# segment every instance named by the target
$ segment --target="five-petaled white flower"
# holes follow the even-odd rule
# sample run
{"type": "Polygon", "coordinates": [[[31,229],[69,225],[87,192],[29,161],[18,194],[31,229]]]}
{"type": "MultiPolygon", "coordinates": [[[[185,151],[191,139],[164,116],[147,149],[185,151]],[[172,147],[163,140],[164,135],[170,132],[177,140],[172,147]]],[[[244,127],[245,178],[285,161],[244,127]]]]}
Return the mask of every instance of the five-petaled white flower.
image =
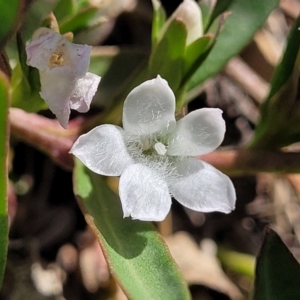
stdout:
{"type": "Polygon", "coordinates": [[[91,101],[97,90],[101,78],[94,74],[87,72],[90,61],[90,54],[92,47],[87,45],[80,45],[71,43],[65,39],[62,35],[47,28],[39,28],[33,35],[32,41],[26,46],[27,58],[27,64],[38,69],[40,74],[41,90],[40,95],[46,102],[51,110],[56,116],[62,126],[66,129],[68,122],[70,113],[70,109],[74,109],[80,112],[88,112],[91,101]]]}
{"type": "Polygon", "coordinates": [[[225,123],[221,115],[221,110],[212,108],[204,108],[191,112],[176,123],[174,115],[175,111],[175,96],[165,80],[158,76],[157,78],[143,83],[130,92],[125,101],[123,111],[123,129],[114,125],[102,125],[79,137],[73,146],[70,152],[80,159],[87,167],[96,173],[108,176],[121,176],[119,184],[119,191],[124,217],[130,216],[134,219],[159,221],[165,218],[170,209],[171,203],[171,195],[183,205],[193,210],[205,212],[217,211],[228,213],[234,209],[236,197],[234,187],[228,177],[210,165],[194,157],[213,151],[223,140],[225,129],[225,123]]]}

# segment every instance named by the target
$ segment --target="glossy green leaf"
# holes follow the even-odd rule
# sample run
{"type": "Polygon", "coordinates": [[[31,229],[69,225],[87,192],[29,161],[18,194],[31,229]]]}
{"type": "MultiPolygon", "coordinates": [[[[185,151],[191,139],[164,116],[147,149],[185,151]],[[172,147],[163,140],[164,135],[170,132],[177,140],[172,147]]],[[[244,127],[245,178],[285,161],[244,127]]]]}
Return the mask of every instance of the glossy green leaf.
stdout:
{"type": "Polygon", "coordinates": [[[300,290],[299,286],[300,280],[300,265],[289,250],[282,241],[276,232],[269,228],[257,259],[256,270],[256,275],[254,287],[253,300],[285,300],[300,299],[300,290]]]}
{"type": "Polygon", "coordinates": [[[0,288],[1,286],[6,262],[8,239],[8,227],[7,204],[7,196],[8,174],[8,170],[7,163],[9,131],[8,118],[9,96],[9,86],[8,81],[4,74],[0,70],[0,288]]]}
{"type": "Polygon", "coordinates": [[[23,1],[17,0],[11,0],[9,1],[0,1],[0,18],[1,22],[0,31],[0,48],[2,48],[8,38],[13,32],[17,27],[19,21],[21,9],[24,4],[23,1]]]}
{"type": "Polygon", "coordinates": [[[221,70],[228,61],[242,50],[252,38],[255,33],[263,24],[272,10],[279,4],[279,0],[266,0],[262,1],[244,0],[234,0],[228,9],[231,11],[224,24],[213,48],[203,63],[191,79],[188,86],[189,90],[193,89],[210,77],[214,75],[221,70]]]}
{"type": "Polygon", "coordinates": [[[183,22],[179,20],[173,20],[168,27],[162,38],[157,45],[153,51],[150,59],[149,66],[150,72],[153,77],[156,77],[158,73],[165,79],[167,80],[171,88],[176,91],[179,86],[181,82],[182,75],[183,69],[184,55],[186,46],[187,30],[183,22]]]}
{"type": "Polygon", "coordinates": [[[98,12],[98,8],[90,6],[85,8],[80,11],[75,15],[67,19],[64,19],[62,23],[59,24],[60,30],[62,34],[69,32],[71,32],[75,33],[88,27],[92,24],[98,12]]]}
{"type": "Polygon", "coordinates": [[[74,174],[74,180],[75,192],[84,213],[87,221],[97,235],[102,248],[113,275],[125,292],[129,298],[134,300],[149,299],[179,300],[190,299],[189,293],[187,287],[179,273],[178,268],[171,257],[166,245],[151,223],[123,218],[119,197],[109,189],[102,177],[88,170],[76,159],[74,174]]]}
{"type": "Polygon", "coordinates": [[[261,109],[261,119],[255,131],[254,139],[248,148],[257,149],[278,149],[289,144],[300,141],[300,130],[299,128],[300,116],[299,93],[298,95],[299,85],[300,53],[300,15],[294,25],[290,33],[285,51],[282,60],[278,66],[271,84],[271,89],[269,94],[261,109]]]}
{"type": "Polygon", "coordinates": [[[152,0],[153,10],[152,32],[152,47],[156,46],[158,40],[161,33],[161,30],[166,20],[166,14],[164,9],[162,6],[160,1],[158,0],[152,0]]]}

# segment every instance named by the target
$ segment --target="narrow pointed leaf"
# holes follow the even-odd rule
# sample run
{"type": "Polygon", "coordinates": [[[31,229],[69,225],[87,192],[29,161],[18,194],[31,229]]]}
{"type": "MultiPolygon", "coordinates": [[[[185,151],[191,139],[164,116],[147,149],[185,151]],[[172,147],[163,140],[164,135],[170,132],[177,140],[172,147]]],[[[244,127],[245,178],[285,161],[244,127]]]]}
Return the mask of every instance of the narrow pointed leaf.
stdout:
{"type": "Polygon", "coordinates": [[[257,259],[256,270],[256,275],[254,289],[253,300],[283,300],[300,299],[300,291],[299,287],[300,279],[300,265],[289,250],[282,241],[276,232],[269,228],[257,259]]]}
{"type": "MultiPolygon", "coordinates": [[[[203,28],[206,28],[211,17],[212,10],[211,7],[211,3],[209,2],[201,1],[199,4],[199,6],[201,10],[202,14],[202,18],[203,28]]],[[[207,30],[203,31],[206,32],[206,31],[207,30]]]]}
{"type": "Polygon", "coordinates": [[[158,43],[153,52],[150,59],[149,65],[150,71],[154,78],[158,74],[163,78],[167,80],[171,88],[175,90],[178,88],[181,81],[183,69],[183,65],[184,55],[186,43],[187,34],[187,30],[183,22],[179,20],[173,20],[168,27],[162,38],[158,43]]]}
{"type": "Polygon", "coordinates": [[[184,79],[189,78],[198,68],[207,56],[213,42],[213,36],[203,36],[192,43],[188,46],[185,53],[184,62],[184,79]]]}
{"type": "Polygon", "coordinates": [[[8,148],[8,141],[9,137],[8,130],[8,118],[9,96],[9,89],[8,80],[0,70],[0,286],[1,288],[6,261],[8,238],[8,228],[7,205],[7,196],[8,174],[7,162],[8,148]]]}
{"type": "Polygon", "coordinates": [[[206,29],[210,28],[209,27],[219,15],[223,13],[227,10],[228,10],[230,6],[234,0],[224,0],[220,1],[217,1],[210,16],[210,19],[206,26],[206,29]]]}
{"type": "Polygon", "coordinates": [[[300,116],[299,93],[298,95],[299,83],[300,55],[300,15],[294,25],[290,33],[285,51],[282,59],[276,70],[274,77],[271,83],[271,88],[268,96],[261,109],[261,118],[255,132],[254,138],[249,147],[253,149],[267,149],[274,150],[290,144],[296,142],[300,141],[300,130],[299,128],[300,116]]]}
{"type": "Polygon", "coordinates": [[[166,14],[163,7],[162,6],[160,0],[152,0],[153,10],[152,32],[152,47],[154,47],[155,46],[157,42],[162,28],[166,20],[166,14]]]}
{"type": "Polygon", "coordinates": [[[212,50],[204,62],[196,72],[189,82],[189,91],[205,81],[205,80],[214,75],[222,69],[229,60],[231,58],[240,52],[252,38],[255,33],[263,24],[272,10],[279,4],[279,0],[267,0],[263,1],[243,0],[234,0],[231,5],[227,8],[230,12],[230,14],[225,21],[220,33],[212,50]]]}
{"type": "Polygon", "coordinates": [[[190,299],[188,290],[164,242],[151,223],[123,218],[122,211],[119,198],[108,187],[102,177],[86,169],[77,159],[74,174],[74,190],[84,213],[86,220],[97,236],[113,275],[131,300],[150,299],[179,300],[190,299]]]}
{"type": "Polygon", "coordinates": [[[68,19],[63,20],[63,23],[60,24],[60,30],[62,34],[66,33],[67,32],[71,32],[75,33],[81,30],[85,29],[93,23],[98,12],[98,8],[96,7],[91,6],[83,9],[76,14],[76,15],[72,16],[68,19]]]}

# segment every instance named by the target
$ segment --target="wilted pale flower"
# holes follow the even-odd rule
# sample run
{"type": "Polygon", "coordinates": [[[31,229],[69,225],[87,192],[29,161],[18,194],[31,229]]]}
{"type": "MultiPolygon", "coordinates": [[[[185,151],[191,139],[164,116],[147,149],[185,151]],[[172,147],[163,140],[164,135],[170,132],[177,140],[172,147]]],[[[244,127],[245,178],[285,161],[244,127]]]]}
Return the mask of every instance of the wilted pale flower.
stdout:
{"type": "Polygon", "coordinates": [[[210,108],[199,109],[190,113],[176,123],[174,115],[175,111],[175,96],[165,80],[158,76],[157,78],[143,83],[131,91],[125,100],[123,112],[123,129],[113,125],[102,125],[83,135],[76,141],[70,152],[79,158],[88,168],[97,173],[108,176],[121,176],[119,184],[119,192],[123,209],[124,217],[130,216],[135,219],[159,221],[165,218],[171,206],[171,194],[183,205],[193,210],[205,212],[217,211],[228,213],[234,209],[236,196],[234,188],[229,178],[213,167],[194,157],[213,151],[222,142],[225,131],[225,123],[221,116],[221,110],[210,108]]]}
{"type": "Polygon", "coordinates": [[[39,28],[34,34],[31,43],[26,47],[27,57],[27,64],[38,69],[40,74],[41,90],[40,95],[46,102],[51,110],[56,116],[63,127],[66,128],[68,123],[70,113],[70,109],[74,109],[80,112],[88,112],[92,99],[96,92],[101,78],[94,74],[87,72],[90,61],[91,46],[74,44],[69,42],[61,35],[47,28],[39,28]]]}
{"type": "Polygon", "coordinates": [[[198,4],[193,0],[184,0],[178,7],[171,16],[163,27],[162,32],[166,32],[165,31],[173,19],[180,20],[184,23],[187,29],[187,36],[186,45],[190,44],[199,38],[203,36],[202,13],[200,8],[198,4]]]}

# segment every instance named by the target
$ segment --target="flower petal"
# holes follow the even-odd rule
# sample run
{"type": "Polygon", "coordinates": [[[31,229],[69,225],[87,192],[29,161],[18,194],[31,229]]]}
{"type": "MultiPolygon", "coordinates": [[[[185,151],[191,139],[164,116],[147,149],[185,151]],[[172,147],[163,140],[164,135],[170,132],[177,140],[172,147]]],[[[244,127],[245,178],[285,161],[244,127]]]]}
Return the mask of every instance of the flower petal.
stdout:
{"type": "Polygon", "coordinates": [[[146,221],[162,221],[166,216],[170,209],[171,203],[171,197],[168,191],[167,183],[153,170],[141,164],[134,164],[127,167],[120,179],[119,188],[120,197],[122,205],[124,217],[130,216],[134,219],[138,219],[146,221]]]}
{"type": "Polygon", "coordinates": [[[47,28],[39,28],[33,35],[33,41],[26,46],[27,58],[27,64],[37,68],[41,71],[48,69],[58,68],[68,66],[72,69],[72,75],[74,80],[84,77],[88,69],[90,61],[90,54],[92,47],[87,45],[81,45],[72,43],[65,39],[62,35],[47,28]]]}
{"type": "Polygon", "coordinates": [[[175,97],[167,82],[158,75],[155,79],[146,81],[131,91],[125,101],[123,111],[123,126],[125,131],[129,133],[142,135],[146,134],[161,133],[165,132],[174,128],[175,124],[175,119],[174,115],[175,111],[175,97]]]}
{"type": "Polygon", "coordinates": [[[56,116],[62,126],[66,128],[68,123],[70,112],[70,107],[69,100],[75,85],[74,79],[73,78],[71,68],[67,67],[53,68],[52,70],[40,71],[41,90],[40,95],[46,102],[50,109],[56,116]]]}
{"type": "Polygon", "coordinates": [[[182,160],[178,167],[181,172],[180,176],[176,179],[174,179],[170,187],[170,191],[174,198],[183,205],[193,210],[204,212],[208,212],[217,211],[225,213],[231,212],[235,207],[236,196],[234,187],[230,179],[225,175],[210,165],[202,161],[193,158],[182,160]],[[194,171],[198,168],[197,172],[194,171]]]}
{"type": "Polygon", "coordinates": [[[220,109],[212,108],[204,108],[193,111],[177,122],[177,126],[170,142],[167,154],[174,156],[197,156],[211,152],[217,148],[221,143],[224,137],[225,131],[225,123],[222,117],[222,112],[220,109]]]}
{"type": "Polygon", "coordinates": [[[51,30],[52,29],[42,27],[35,31],[33,35],[32,41],[26,46],[27,60],[27,64],[41,70],[47,69],[50,59],[52,55],[56,49],[58,44],[63,42],[64,39],[63,36],[51,30]]]}
{"type": "Polygon", "coordinates": [[[85,76],[88,70],[88,68],[90,64],[90,55],[92,48],[91,46],[71,43],[66,40],[65,39],[64,45],[61,45],[60,49],[62,49],[62,51],[66,51],[66,55],[67,62],[71,65],[75,75],[76,80],[85,76]]]}
{"type": "Polygon", "coordinates": [[[70,151],[73,154],[78,158],[92,171],[99,174],[109,176],[119,176],[133,162],[126,150],[123,138],[123,129],[117,126],[111,125],[102,125],[95,128],[89,132],[79,137],[72,147],[70,151]]]}
{"type": "Polygon", "coordinates": [[[83,113],[88,111],[90,106],[90,104],[97,90],[99,83],[101,79],[99,76],[88,72],[85,76],[77,81],[71,97],[70,100],[70,106],[71,108],[83,113]]]}

